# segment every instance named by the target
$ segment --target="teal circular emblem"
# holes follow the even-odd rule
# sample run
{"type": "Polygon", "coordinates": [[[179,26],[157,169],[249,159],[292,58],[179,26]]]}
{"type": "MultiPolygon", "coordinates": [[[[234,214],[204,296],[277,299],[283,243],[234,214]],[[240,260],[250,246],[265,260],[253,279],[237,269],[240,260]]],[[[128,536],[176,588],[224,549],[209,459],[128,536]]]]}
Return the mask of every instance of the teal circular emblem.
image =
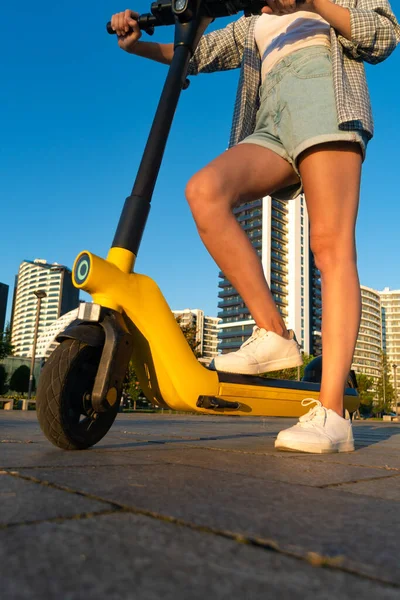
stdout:
{"type": "Polygon", "coordinates": [[[74,275],[75,279],[78,283],[83,283],[86,279],[89,273],[90,267],[90,259],[87,254],[83,254],[80,258],[76,266],[74,275]]]}

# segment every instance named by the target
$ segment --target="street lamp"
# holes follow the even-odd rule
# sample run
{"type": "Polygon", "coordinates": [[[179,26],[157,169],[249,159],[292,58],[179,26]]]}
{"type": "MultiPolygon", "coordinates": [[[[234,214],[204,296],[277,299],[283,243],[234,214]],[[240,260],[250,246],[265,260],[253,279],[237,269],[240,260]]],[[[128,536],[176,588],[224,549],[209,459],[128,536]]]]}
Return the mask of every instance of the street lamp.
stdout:
{"type": "Polygon", "coordinates": [[[398,364],[392,364],[393,371],[394,375],[394,388],[395,408],[395,412],[397,416],[398,414],[398,403],[397,384],[397,378],[396,373],[398,364]]]}
{"type": "Polygon", "coordinates": [[[43,290],[37,290],[32,293],[38,298],[34,334],[32,352],[32,357],[31,362],[29,383],[27,400],[23,402],[23,410],[28,410],[28,403],[31,397],[33,385],[34,373],[36,350],[37,340],[39,323],[41,303],[41,300],[47,296],[46,292],[43,290]]]}

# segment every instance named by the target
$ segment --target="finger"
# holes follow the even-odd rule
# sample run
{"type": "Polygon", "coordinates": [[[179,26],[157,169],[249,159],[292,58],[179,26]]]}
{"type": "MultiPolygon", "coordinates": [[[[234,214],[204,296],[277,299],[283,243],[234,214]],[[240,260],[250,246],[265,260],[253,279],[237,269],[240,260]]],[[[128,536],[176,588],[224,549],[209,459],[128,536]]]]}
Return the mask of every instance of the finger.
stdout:
{"type": "Polygon", "coordinates": [[[277,1],[275,0],[266,0],[267,4],[267,5],[270,10],[269,14],[279,14],[279,10],[277,6],[277,1]]]}
{"type": "Polygon", "coordinates": [[[117,16],[115,13],[111,18],[111,26],[114,31],[116,31],[117,21],[117,16]]]}
{"type": "Polygon", "coordinates": [[[276,0],[277,7],[279,10],[280,14],[288,14],[288,10],[287,7],[288,3],[287,0],[276,0]]]}
{"type": "Polygon", "coordinates": [[[129,24],[129,35],[132,35],[138,38],[141,34],[138,22],[136,20],[130,19],[129,24]]]}
{"type": "Polygon", "coordinates": [[[131,20],[130,11],[125,11],[124,14],[123,21],[124,27],[124,31],[127,33],[129,31],[130,27],[129,21],[131,20]]]}
{"type": "Polygon", "coordinates": [[[127,16],[136,20],[139,18],[139,14],[138,12],[127,9],[125,12],[125,13],[127,16]]]}
{"type": "Polygon", "coordinates": [[[113,15],[113,26],[116,33],[118,36],[120,31],[119,24],[120,13],[116,13],[118,14],[113,15]]]}
{"type": "Polygon", "coordinates": [[[123,35],[124,33],[124,13],[119,13],[118,16],[118,25],[117,34],[119,35],[123,35]]]}

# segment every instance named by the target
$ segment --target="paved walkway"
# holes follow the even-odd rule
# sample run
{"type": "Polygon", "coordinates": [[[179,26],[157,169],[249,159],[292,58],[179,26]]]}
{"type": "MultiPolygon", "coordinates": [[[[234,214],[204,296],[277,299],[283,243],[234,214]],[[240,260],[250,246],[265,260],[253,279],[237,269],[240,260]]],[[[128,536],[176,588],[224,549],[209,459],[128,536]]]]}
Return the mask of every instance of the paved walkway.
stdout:
{"type": "Polygon", "coordinates": [[[0,596],[2,600],[37,599],[45,600],[196,599],[351,599],[358,598],[400,599],[400,424],[365,421],[355,423],[356,453],[318,456],[275,452],[273,444],[277,432],[293,422],[285,419],[121,414],[106,438],[95,448],[81,452],[64,452],[52,446],[41,434],[34,412],[0,411],[0,596]]]}

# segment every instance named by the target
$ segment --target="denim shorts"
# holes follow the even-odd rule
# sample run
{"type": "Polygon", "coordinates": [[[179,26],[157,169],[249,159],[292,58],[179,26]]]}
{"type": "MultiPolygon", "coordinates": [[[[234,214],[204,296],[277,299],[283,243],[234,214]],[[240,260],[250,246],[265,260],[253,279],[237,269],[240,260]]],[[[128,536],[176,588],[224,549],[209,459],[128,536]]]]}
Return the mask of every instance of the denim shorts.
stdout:
{"type": "Polygon", "coordinates": [[[331,53],[329,48],[322,46],[312,46],[294,52],[281,60],[268,72],[260,89],[260,107],[257,114],[255,130],[252,134],[240,142],[256,144],[271,149],[290,163],[300,179],[299,183],[273,193],[275,198],[283,200],[288,200],[294,198],[303,191],[298,165],[299,155],[308,148],[325,142],[346,141],[359,143],[364,161],[367,144],[370,136],[364,130],[340,130],[338,126],[332,74],[331,53]]]}

